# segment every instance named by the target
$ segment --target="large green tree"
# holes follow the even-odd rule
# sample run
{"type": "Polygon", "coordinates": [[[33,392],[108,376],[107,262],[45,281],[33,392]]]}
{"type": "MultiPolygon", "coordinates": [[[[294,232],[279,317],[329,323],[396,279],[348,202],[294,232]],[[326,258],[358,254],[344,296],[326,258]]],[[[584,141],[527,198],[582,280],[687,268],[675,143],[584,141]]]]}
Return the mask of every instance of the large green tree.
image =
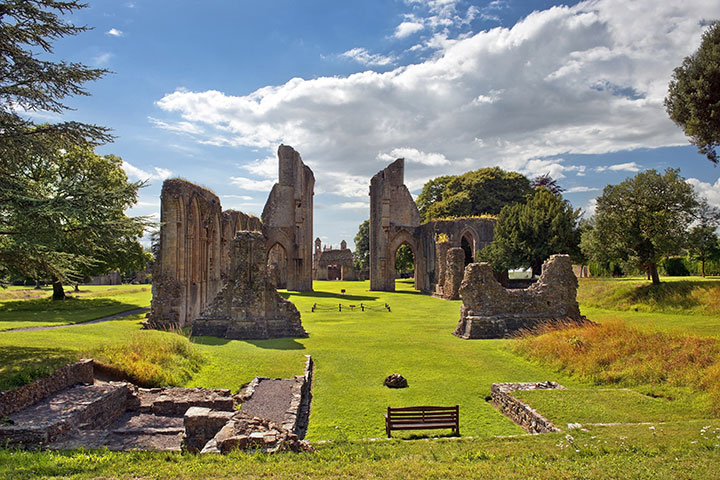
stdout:
{"type": "Polygon", "coordinates": [[[491,263],[496,271],[526,266],[532,266],[533,274],[537,275],[541,273],[542,263],[553,254],[568,254],[578,257],[580,236],[578,225],[581,211],[573,209],[571,205],[559,195],[543,187],[538,187],[525,203],[519,203],[505,206],[500,212],[495,228],[493,242],[481,252],[480,258],[491,263]]]}
{"type": "Polygon", "coordinates": [[[366,220],[359,225],[358,232],[354,238],[355,250],[353,255],[354,259],[354,266],[356,270],[363,271],[369,269],[369,220],[366,220]]]}
{"type": "Polygon", "coordinates": [[[705,276],[705,262],[712,261],[720,259],[720,243],[716,231],[720,223],[720,210],[710,205],[706,199],[702,199],[698,206],[696,214],[696,224],[689,232],[686,245],[689,257],[693,260],[701,262],[701,274],[704,279],[705,276]]]}
{"type": "Polygon", "coordinates": [[[698,205],[695,191],[679,174],[678,169],[667,169],[663,175],[653,170],[645,171],[616,185],[607,185],[598,199],[594,219],[594,228],[588,232],[583,240],[583,246],[588,257],[597,261],[618,260],[631,262],[647,273],[655,285],[660,282],[657,267],[658,263],[664,257],[678,253],[683,245],[698,205]]]}
{"type": "Polygon", "coordinates": [[[85,275],[102,273],[115,269],[140,268],[147,257],[138,241],[148,223],[144,218],[130,218],[123,212],[137,201],[137,193],[142,184],[129,182],[121,166],[123,160],[111,155],[101,156],[88,149],[76,147],[69,151],[59,150],[53,155],[27,155],[19,159],[17,168],[10,172],[0,185],[2,225],[0,229],[0,265],[12,272],[33,276],[50,276],[53,282],[55,300],[64,298],[63,283],[77,281],[85,275]]]}
{"type": "Polygon", "coordinates": [[[696,145],[700,153],[706,155],[709,160],[717,165],[718,159],[716,148],[720,145],[720,23],[715,22],[704,32],[699,49],[692,55],[685,58],[681,66],[675,69],[669,87],[669,93],[665,100],[665,105],[670,118],[683,129],[692,144],[696,145]]]}
{"type": "Polygon", "coordinates": [[[62,284],[104,265],[108,268],[126,263],[138,250],[137,238],[142,232],[144,220],[127,218],[122,210],[135,202],[140,184],[130,183],[120,167],[120,158],[100,157],[93,152],[94,147],[113,139],[107,128],[73,121],[37,124],[32,119],[32,112],[63,113],[69,109],[64,100],[72,95],[88,95],[83,85],[104,75],[106,70],[91,68],[79,63],[52,60],[53,42],[63,37],[76,35],[88,29],[71,23],[65,17],[86,6],[78,1],[14,0],[0,3],[0,274],[19,273],[34,277],[49,276],[55,281],[54,298],[64,298],[62,284]]]}
{"type": "Polygon", "coordinates": [[[467,172],[461,175],[438,177],[426,183],[416,201],[423,222],[438,218],[447,218],[472,216],[484,214],[497,215],[505,205],[523,202],[526,195],[532,193],[530,182],[526,177],[516,172],[508,172],[496,167],[467,172]]]}

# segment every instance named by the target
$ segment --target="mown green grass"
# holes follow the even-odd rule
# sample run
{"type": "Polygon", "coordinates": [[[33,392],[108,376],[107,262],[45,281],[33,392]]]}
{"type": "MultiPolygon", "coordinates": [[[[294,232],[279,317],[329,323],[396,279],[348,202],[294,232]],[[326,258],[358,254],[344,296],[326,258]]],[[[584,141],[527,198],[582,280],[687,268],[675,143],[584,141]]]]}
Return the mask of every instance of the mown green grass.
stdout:
{"type": "MultiPolygon", "coordinates": [[[[505,348],[506,340],[468,341],[451,335],[459,318],[460,301],[449,302],[426,296],[412,290],[410,281],[397,281],[398,292],[368,292],[368,282],[315,282],[315,293],[287,293],[301,311],[304,326],[311,336],[306,339],[289,339],[262,341],[233,341],[205,338],[195,339],[204,345],[210,361],[187,386],[238,388],[238,379],[245,383],[257,374],[285,377],[301,373],[305,354],[311,354],[316,364],[312,418],[308,433],[308,439],[374,438],[385,436],[383,415],[388,406],[433,405],[461,405],[461,434],[476,436],[489,436],[521,433],[520,429],[485,402],[493,382],[542,380],[551,377],[575,386],[577,382],[530,363],[505,348]],[[311,311],[314,302],[323,307],[364,303],[375,311],[311,311]],[[391,373],[400,373],[408,379],[408,389],[390,389],[382,385],[384,378],[391,373]],[[386,302],[392,311],[381,311],[386,302]]],[[[450,432],[436,431],[429,434],[444,435],[450,432]]],[[[413,433],[398,433],[408,438],[413,433]]]]}
{"type": "Polygon", "coordinates": [[[529,404],[560,428],[565,429],[568,424],[579,423],[584,425],[590,423],[623,423],[664,422],[697,419],[703,415],[699,413],[706,409],[705,405],[694,402],[690,391],[679,399],[651,396],[629,389],[572,388],[567,390],[550,390],[518,391],[513,394],[529,404]]]}
{"type": "MultiPolygon", "coordinates": [[[[368,282],[315,282],[315,293],[284,292],[299,308],[310,338],[257,341],[235,341],[204,337],[192,339],[207,361],[186,385],[237,389],[255,376],[286,377],[302,373],[306,353],[314,357],[316,368],[309,439],[335,441],[316,445],[316,453],[268,455],[235,453],[229,456],[197,456],[180,454],[88,452],[22,452],[0,449],[0,478],[226,478],[270,476],[277,478],[317,477],[396,478],[715,478],[720,462],[720,421],[703,419],[708,411],[674,386],[609,390],[592,385],[568,372],[558,373],[554,366],[527,359],[508,348],[515,340],[462,340],[450,335],[457,323],[460,303],[440,300],[413,292],[409,282],[398,282],[398,293],[368,292],[368,282]],[[589,432],[571,431],[572,441],[561,434],[499,438],[495,435],[517,435],[523,432],[484,401],[493,382],[555,380],[569,388],[564,391],[522,393],[533,406],[562,427],[569,423],[659,422],[653,431],[646,425],[591,427],[589,432]],[[475,439],[358,442],[350,439],[384,437],[382,414],[388,405],[457,404],[461,405],[461,433],[475,439]],[[391,306],[392,311],[310,311],[313,302],[323,306],[361,303],[372,307],[391,306]],[[381,382],[389,373],[402,373],[409,381],[410,389],[389,390],[381,382]],[[713,426],[701,436],[702,426],[713,426]]],[[[27,332],[0,332],[0,389],[12,378],[72,361],[99,345],[123,345],[131,338],[160,339],[177,337],[175,333],[139,330],[140,314],[125,319],[64,329],[27,332]]],[[[669,326],[680,313],[642,313],[625,309],[611,312],[631,321],[643,315],[664,315],[662,325],[669,326]]],[[[396,435],[402,437],[447,435],[443,430],[396,435]]],[[[709,321],[705,326],[709,335],[718,333],[709,321]]],[[[597,317],[582,304],[583,312],[595,321],[597,317]]],[[[695,312],[691,316],[695,322],[704,316],[695,312]]],[[[28,312],[44,306],[36,303],[28,312]]]]}
{"type": "Polygon", "coordinates": [[[48,286],[41,290],[35,290],[31,287],[11,287],[5,290],[0,290],[0,331],[20,328],[80,323],[139,308],[149,307],[151,299],[151,285],[120,285],[116,286],[81,286],[81,292],[72,292],[68,289],[68,299],[61,301],[51,301],[52,290],[48,286]]]}
{"type": "Polygon", "coordinates": [[[62,478],[86,479],[103,478],[123,479],[268,478],[285,479],[308,478],[348,478],[359,479],[382,478],[417,479],[433,478],[488,479],[605,479],[612,478],[635,479],[716,479],[720,466],[720,421],[659,424],[607,427],[590,427],[588,431],[512,437],[451,440],[381,441],[376,442],[342,441],[314,445],[315,452],[268,454],[236,452],[226,456],[144,452],[116,453],[105,451],[38,452],[0,450],[0,477],[14,480],[62,478]]]}

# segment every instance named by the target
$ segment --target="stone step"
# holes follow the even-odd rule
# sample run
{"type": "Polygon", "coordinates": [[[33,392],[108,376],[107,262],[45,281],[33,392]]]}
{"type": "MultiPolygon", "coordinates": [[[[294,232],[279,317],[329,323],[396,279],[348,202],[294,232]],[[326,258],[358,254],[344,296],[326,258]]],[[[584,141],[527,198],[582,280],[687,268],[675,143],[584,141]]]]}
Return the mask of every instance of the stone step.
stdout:
{"type": "Polygon", "coordinates": [[[109,384],[81,385],[67,388],[52,395],[31,406],[7,416],[0,425],[0,444],[21,445],[27,447],[39,447],[60,439],[81,428],[96,429],[108,426],[123,414],[132,391],[127,383],[107,383],[109,384]]]}

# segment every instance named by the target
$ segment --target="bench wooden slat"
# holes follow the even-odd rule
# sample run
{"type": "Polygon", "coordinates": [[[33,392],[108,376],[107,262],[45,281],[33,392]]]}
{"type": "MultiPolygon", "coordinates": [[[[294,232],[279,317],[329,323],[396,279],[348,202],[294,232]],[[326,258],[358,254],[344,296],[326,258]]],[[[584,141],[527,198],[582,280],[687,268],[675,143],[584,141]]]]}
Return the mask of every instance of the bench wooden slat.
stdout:
{"type": "Polygon", "coordinates": [[[454,407],[432,406],[423,406],[401,407],[396,408],[388,407],[388,411],[385,416],[387,436],[391,438],[391,430],[398,430],[423,429],[448,428],[453,429],[455,434],[459,437],[459,405],[454,407]]]}

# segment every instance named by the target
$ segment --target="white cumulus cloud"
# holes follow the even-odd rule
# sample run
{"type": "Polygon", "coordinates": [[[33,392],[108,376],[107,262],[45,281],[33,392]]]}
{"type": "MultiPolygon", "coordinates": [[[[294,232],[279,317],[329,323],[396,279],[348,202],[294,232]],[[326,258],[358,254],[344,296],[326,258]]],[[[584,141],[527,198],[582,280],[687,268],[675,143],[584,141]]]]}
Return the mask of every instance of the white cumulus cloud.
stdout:
{"type": "MultiPolygon", "coordinates": [[[[585,170],[551,158],[574,154],[599,154],[626,150],[688,144],[683,132],[668,119],[663,103],[672,70],[699,46],[703,19],[720,17],[720,2],[688,0],[679,5],[673,2],[606,0],[590,0],[570,7],[558,6],[532,13],[511,27],[499,27],[462,36],[437,30],[436,53],[429,59],[383,72],[367,71],[350,75],[308,79],[294,78],[281,85],[269,85],[246,94],[179,89],[160,98],[157,104],[167,117],[161,121],[176,125],[184,121],[204,130],[197,141],[212,145],[254,147],[271,156],[279,143],[291,145],[313,164],[318,187],[352,198],[366,196],[369,178],[380,169],[378,152],[391,156],[400,147],[418,153],[415,164],[407,154],[406,179],[408,185],[439,175],[495,165],[532,174],[549,173],[559,179],[571,172],[581,176],[585,170]]],[[[428,9],[439,24],[458,15],[458,1],[416,0],[409,4],[428,9]]],[[[346,56],[368,63],[383,61],[361,48],[346,56]]],[[[638,171],[643,167],[633,162],[602,167],[604,171],[638,171]]]]}
{"type": "Polygon", "coordinates": [[[230,182],[235,185],[243,189],[253,191],[263,191],[269,193],[273,186],[276,182],[273,180],[255,180],[244,177],[230,177],[230,182]]]}
{"type": "Polygon", "coordinates": [[[124,35],[124,34],[121,30],[114,28],[112,28],[106,32],[106,34],[112,36],[116,37],[120,37],[124,35]]]}
{"type": "Polygon", "coordinates": [[[418,22],[408,21],[404,21],[395,28],[394,37],[401,39],[405,38],[424,29],[425,28],[423,24],[418,22]]]}
{"type": "Polygon", "coordinates": [[[139,168],[124,160],[122,164],[122,167],[129,179],[146,181],[153,180],[164,180],[171,177],[173,174],[172,170],[160,167],[152,167],[152,171],[149,171],[139,168]]]}

